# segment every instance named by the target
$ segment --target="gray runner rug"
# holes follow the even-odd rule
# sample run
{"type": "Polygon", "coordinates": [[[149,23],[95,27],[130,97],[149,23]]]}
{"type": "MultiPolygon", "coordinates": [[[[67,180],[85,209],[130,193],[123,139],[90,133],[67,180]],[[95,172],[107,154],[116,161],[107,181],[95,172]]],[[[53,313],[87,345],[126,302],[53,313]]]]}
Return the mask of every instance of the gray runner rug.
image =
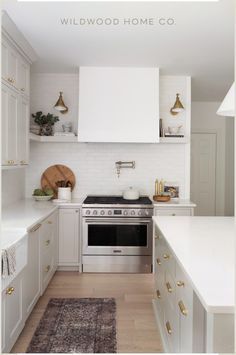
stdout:
{"type": "Polygon", "coordinates": [[[116,353],[117,348],[116,337],[116,306],[115,299],[111,298],[51,298],[30,343],[27,349],[27,353],[116,353]]]}

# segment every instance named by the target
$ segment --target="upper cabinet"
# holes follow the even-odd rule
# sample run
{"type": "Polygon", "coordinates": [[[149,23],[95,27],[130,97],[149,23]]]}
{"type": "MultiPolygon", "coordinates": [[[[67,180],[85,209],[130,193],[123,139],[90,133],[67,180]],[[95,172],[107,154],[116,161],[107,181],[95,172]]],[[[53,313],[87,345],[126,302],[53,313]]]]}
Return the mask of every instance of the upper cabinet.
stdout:
{"type": "Polygon", "coordinates": [[[30,85],[30,64],[36,59],[36,55],[33,49],[19,31],[7,14],[4,11],[2,15],[1,62],[2,84],[2,103],[1,107],[2,127],[2,138],[1,142],[2,154],[2,164],[5,168],[12,167],[17,167],[28,164],[29,140],[29,124],[30,116],[29,107],[30,85]]]}
{"type": "Polygon", "coordinates": [[[80,142],[110,142],[139,143],[157,143],[159,140],[159,68],[153,68],[101,67],[80,67],[79,84],[79,113],[78,138],[80,142]]]}

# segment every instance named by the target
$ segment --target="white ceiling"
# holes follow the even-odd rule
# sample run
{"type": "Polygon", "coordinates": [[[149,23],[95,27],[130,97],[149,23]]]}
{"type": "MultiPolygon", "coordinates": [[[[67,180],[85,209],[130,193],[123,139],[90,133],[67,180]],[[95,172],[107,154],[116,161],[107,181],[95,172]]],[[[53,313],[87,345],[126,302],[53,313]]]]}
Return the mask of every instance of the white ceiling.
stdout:
{"type": "Polygon", "coordinates": [[[17,2],[17,0],[3,0],[2,6],[28,40],[39,56],[39,61],[33,65],[34,72],[74,72],[79,65],[104,66],[159,66],[162,74],[183,75],[189,75],[193,77],[193,101],[221,101],[233,81],[234,31],[234,0],[222,0],[218,2],[206,3],[197,3],[119,2],[41,2],[34,3],[26,2],[17,2]],[[60,19],[64,17],[74,18],[78,21],[82,18],[118,18],[121,24],[113,26],[100,26],[62,25],[60,19]],[[154,18],[155,26],[123,26],[123,18],[154,18]],[[174,18],[175,24],[171,26],[162,26],[157,24],[157,18],[174,18]]]}

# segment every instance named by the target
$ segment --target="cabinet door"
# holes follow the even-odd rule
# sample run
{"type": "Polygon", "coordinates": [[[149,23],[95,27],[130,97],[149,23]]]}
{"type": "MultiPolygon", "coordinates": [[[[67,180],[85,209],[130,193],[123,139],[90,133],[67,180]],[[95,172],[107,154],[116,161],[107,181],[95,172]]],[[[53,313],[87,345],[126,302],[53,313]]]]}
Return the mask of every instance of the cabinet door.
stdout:
{"type": "Polygon", "coordinates": [[[20,333],[23,328],[24,324],[22,303],[23,293],[23,279],[22,273],[18,276],[17,276],[6,290],[6,300],[5,304],[6,310],[5,308],[6,315],[5,313],[6,319],[5,323],[6,333],[6,338],[7,346],[10,350],[14,344],[20,333]]]}
{"type": "Polygon", "coordinates": [[[4,85],[2,83],[1,94],[1,138],[2,160],[2,165],[8,165],[8,151],[7,147],[8,143],[8,96],[8,88],[4,85]]]}
{"type": "Polygon", "coordinates": [[[7,80],[8,76],[8,46],[6,42],[2,40],[1,47],[1,75],[4,80],[7,80]]]}
{"type": "Polygon", "coordinates": [[[8,77],[7,79],[9,83],[16,87],[18,86],[18,56],[16,50],[10,46],[8,46],[8,77]]]}
{"type": "Polygon", "coordinates": [[[78,266],[79,262],[79,209],[60,209],[59,214],[59,265],[72,266],[78,266]]]}
{"type": "Polygon", "coordinates": [[[18,73],[19,77],[18,88],[21,92],[23,94],[29,96],[30,78],[30,65],[21,57],[19,57],[18,60],[18,73]]]}
{"type": "Polygon", "coordinates": [[[24,165],[28,164],[29,158],[29,102],[26,98],[22,97],[21,99],[21,103],[19,109],[19,114],[17,122],[17,158],[18,162],[20,165],[24,165]]]}
{"type": "Polygon", "coordinates": [[[8,96],[8,115],[7,120],[8,124],[7,139],[8,160],[9,160],[13,161],[13,165],[17,165],[17,121],[19,114],[19,95],[13,91],[14,90],[9,89],[8,96]]]}
{"type": "Polygon", "coordinates": [[[24,297],[26,312],[26,317],[28,316],[36,303],[40,295],[40,243],[39,234],[40,224],[35,226],[29,234],[28,239],[28,261],[25,272],[24,287],[24,297]]]}

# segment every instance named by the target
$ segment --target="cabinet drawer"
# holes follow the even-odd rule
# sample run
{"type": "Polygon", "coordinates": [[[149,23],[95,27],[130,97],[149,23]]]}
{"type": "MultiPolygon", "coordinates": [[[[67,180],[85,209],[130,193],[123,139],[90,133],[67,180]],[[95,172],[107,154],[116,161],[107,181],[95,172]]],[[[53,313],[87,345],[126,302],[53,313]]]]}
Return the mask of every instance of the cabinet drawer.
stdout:
{"type": "Polygon", "coordinates": [[[161,260],[162,264],[165,269],[168,268],[169,271],[173,278],[174,280],[175,276],[175,260],[173,255],[170,249],[167,244],[163,238],[161,252],[161,260]]]}
{"type": "Polygon", "coordinates": [[[165,208],[159,208],[161,209],[156,208],[155,211],[155,213],[158,217],[158,215],[163,216],[190,216],[191,214],[191,209],[189,208],[180,208],[182,207],[176,208],[167,208],[163,207],[165,208]]]}
{"type": "Polygon", "coordinates": [[[192,306],[193,298],[193,290],[185,274],[177,263],[176,264],[176,289],[177,299],[181,299],[191,307],[192,306]]]}

